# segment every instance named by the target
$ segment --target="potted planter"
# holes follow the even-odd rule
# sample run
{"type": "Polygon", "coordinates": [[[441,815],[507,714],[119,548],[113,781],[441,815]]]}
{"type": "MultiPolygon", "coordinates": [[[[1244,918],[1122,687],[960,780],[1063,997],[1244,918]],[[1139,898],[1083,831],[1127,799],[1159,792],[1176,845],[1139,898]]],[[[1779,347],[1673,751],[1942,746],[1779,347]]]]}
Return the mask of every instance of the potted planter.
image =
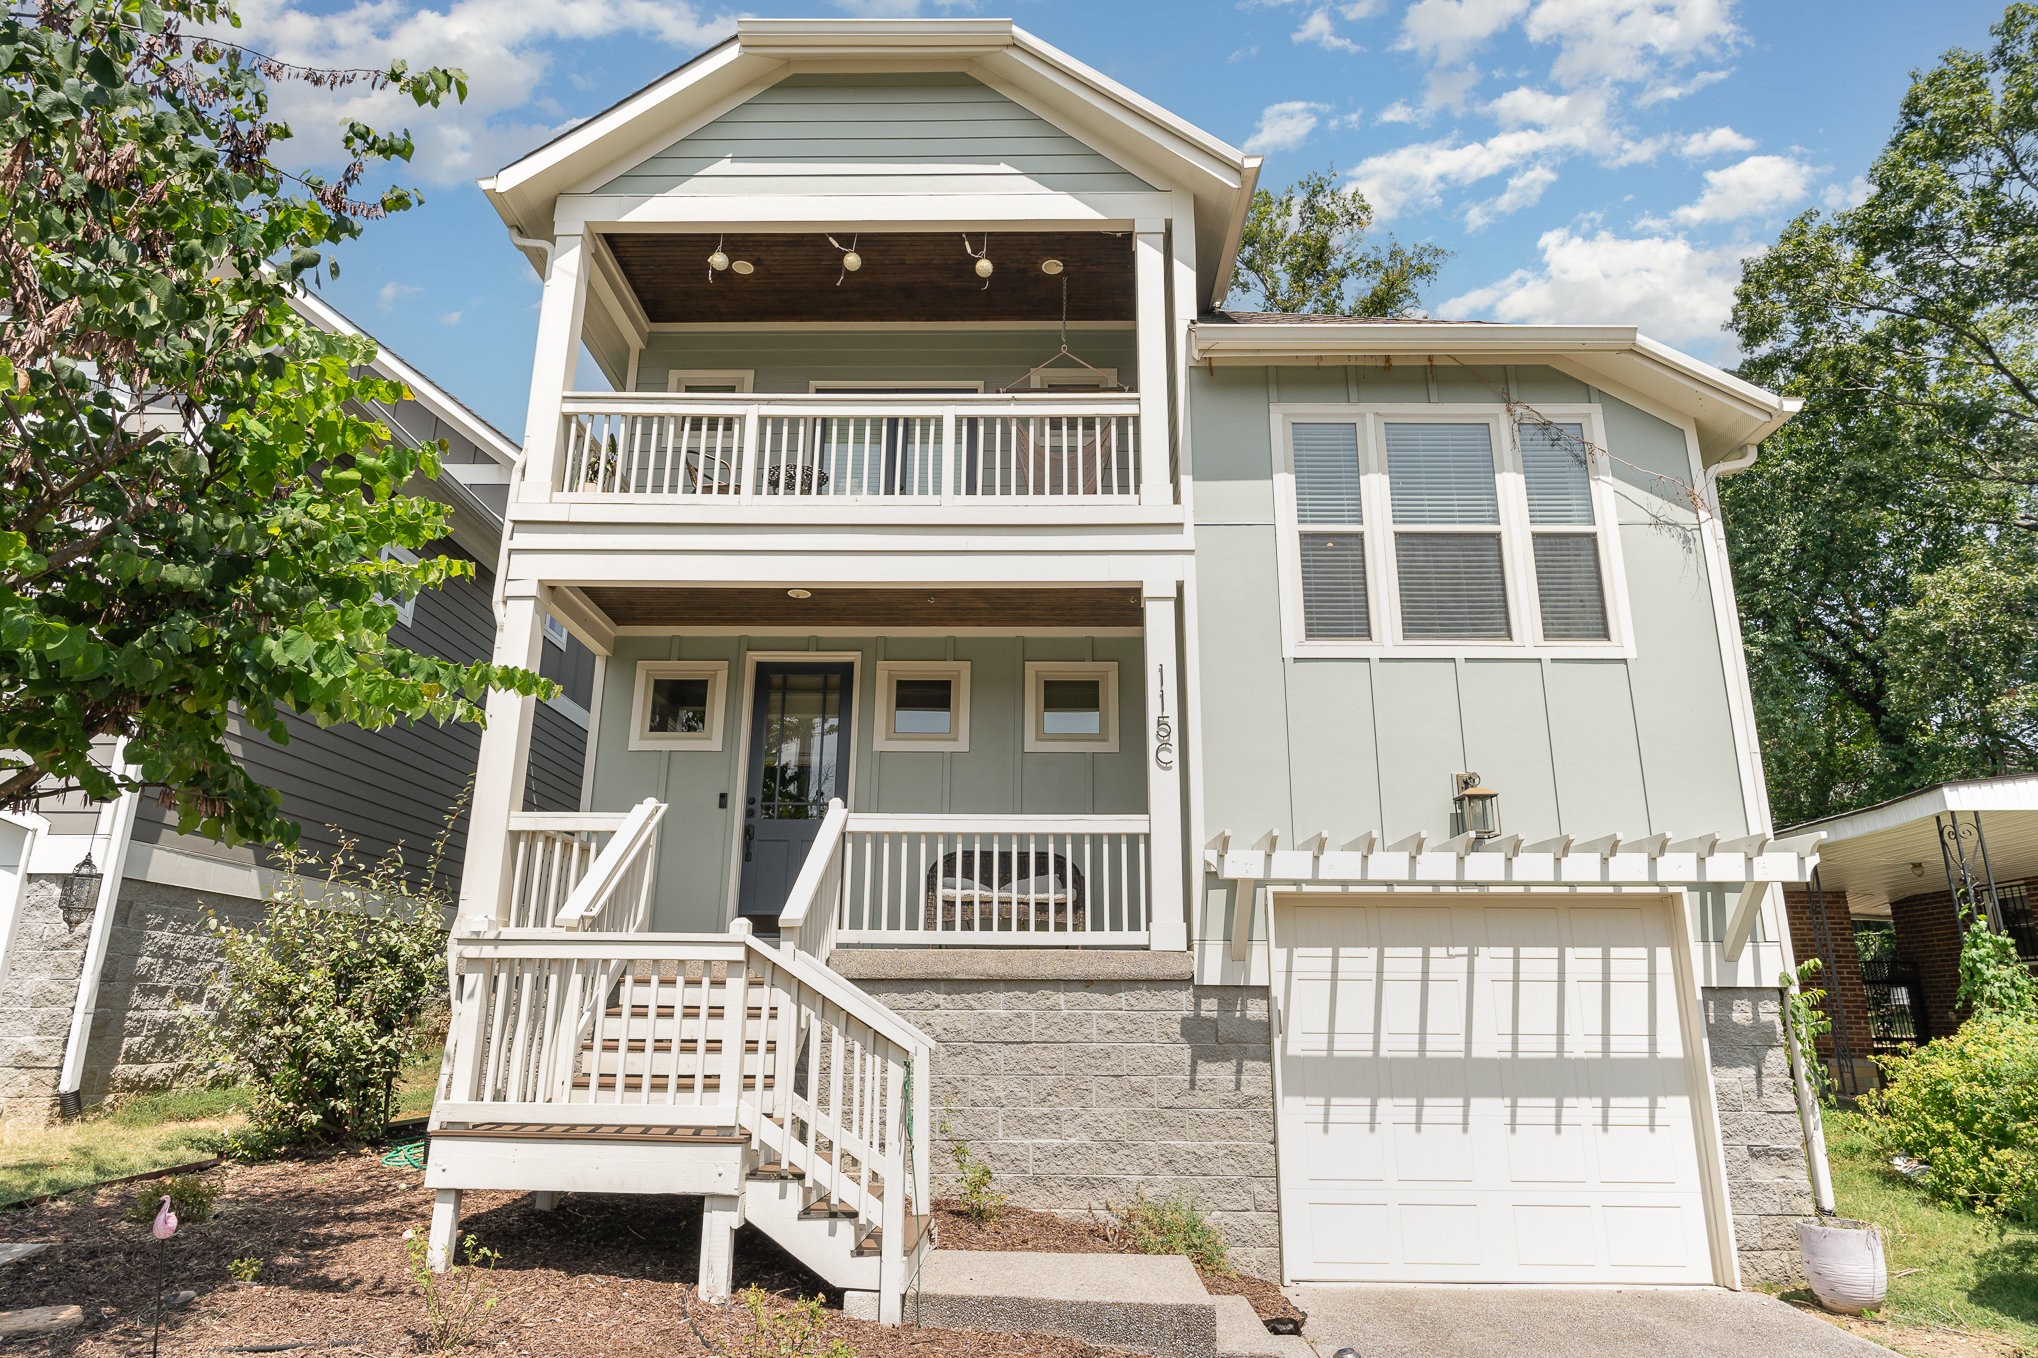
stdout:
{"type": "Polygon", "coordinates": [[[1858,1314],[1881,1306],[1886,1296],[1887,1273],[1880,1229],[1869,1223],[1837,1217],[1823,1217],[1797,1223],[1796,1230],[1800,1251],[1811,1291],[1824,1308],[1841,1314],[1858,1314]]]}

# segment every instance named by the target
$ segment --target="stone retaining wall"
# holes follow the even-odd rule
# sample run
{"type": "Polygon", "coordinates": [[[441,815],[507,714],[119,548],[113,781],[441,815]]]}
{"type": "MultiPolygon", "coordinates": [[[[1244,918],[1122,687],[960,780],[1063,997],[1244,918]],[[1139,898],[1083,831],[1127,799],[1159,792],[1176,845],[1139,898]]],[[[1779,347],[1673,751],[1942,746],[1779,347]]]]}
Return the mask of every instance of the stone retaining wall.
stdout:
{"type": "Polygon", "coordinates": [[[1187,1196],[1222,1230],[1237,1268],[1260,1277],[1279,1278],[1280,1259],[1270,1036],[1266,993],[1242,988],[1196,986],[1186,979],[1014,980],[857,979],[858,985],[940,1043],[932,1101],[937,1127],[935,1162],[939,1192],[957,1191],[949,1140],[960,1139],[994,1172],[993,1187],[1018,1205],[1073,1215],[1128,1202],[1143,1188],[1149,1197],[1187,1196]]]}
{"type": "Polygon", "coordinates": [[[1802,1133],[1784,1039],[1780,991],[1772,988],[1708,988],[1702,992],[1729,1198],[1744,1285],[1803,1280],[1794,1223],[1814,1213],[1802,1133]]]}

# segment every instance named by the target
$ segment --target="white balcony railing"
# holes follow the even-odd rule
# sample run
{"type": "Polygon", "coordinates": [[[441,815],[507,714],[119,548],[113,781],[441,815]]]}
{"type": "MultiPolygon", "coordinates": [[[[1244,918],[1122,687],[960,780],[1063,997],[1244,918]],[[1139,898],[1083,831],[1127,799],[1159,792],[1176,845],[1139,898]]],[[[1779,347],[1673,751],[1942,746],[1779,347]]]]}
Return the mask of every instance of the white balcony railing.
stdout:
{"type": "Polygon", "coordinates": [[[574,394],[565,397],[556,496],[571,501],[734,503],[1129,504],[1141,497],[1141,447],[1137,393],[1085,393],[1078,395],[792,395],[767,397],[686,395],[574,394]]]}

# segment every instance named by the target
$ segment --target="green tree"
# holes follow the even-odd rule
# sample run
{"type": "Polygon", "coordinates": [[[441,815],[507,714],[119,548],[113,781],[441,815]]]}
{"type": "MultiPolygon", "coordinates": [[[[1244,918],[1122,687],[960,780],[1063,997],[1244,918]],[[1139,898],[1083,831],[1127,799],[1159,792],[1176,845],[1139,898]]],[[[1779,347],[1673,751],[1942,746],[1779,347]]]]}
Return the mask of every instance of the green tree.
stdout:
{"type": "Polygon", "coordinates": [[[2038,8],[2019,4],[2007,10],[1987,53],[1953,51],[1914,79],[1860,206],[1792,221],[1773,248],[1745,264],[1733,318],[1750,380],[1805,398],[1805,411],[1768,442],[1755,468],[1722,483],[1727,526],[1776,817],[1783,824],[1840,811],[1935,781],[2038,766],[2038,407],[2038,368],[2031,346],[2038,310],[2038,8]]]}
{"type": "Polygon", "coordinates": [[[1255,190],[1242,230],[1230,300],[1271,312],[1361,316],[1398,316],[1413,313],[1421,304],[1421,289],[1433,281],[1450,252],[1430,244],[1403,245],[1391,238],[1374,245],[1366,239],[1374,219],[1373,208],[1357,190],[1336,188],[1335,169],[1307,174],[1278,196],[1268,189],[1255,190]]]}
{"type": "Polygon", "coordinates": [[[285,164],[289,128],[270,117],[269,88],[279,82],[392,89],[427,107],[464,94],[464,76],[445,69],[338,70],[287,65],[222,38],[238,21],[220,0],[41,0],[0,19],[0,451],[0,752],[0,803],[73,786],[102,799],[128,786],[159,789],[176,804],[182,826],[227,838],[294,839],[275,796],[236,762],[225,741],[230,711],[282,742],[286,707],[324,724],[477,719],[490,686],[542,692],[537,677],[485,664],[458,665],[389,644],[397,604],[472,568],[460,560],[390,560],[386,547],[421,548],[445,536],[444,510],[399,488],[438,470],[438,447],[407,448],[360,411],[402,398],[402,387],[366,373],[373,345],[320,332],[290,307],[290,289],[314,278],[334,247],[417,198],[403,187],[367,188],[370,172],[411,155],[411,139],[350,123],[334,148],[285,164]],[[132,777],[108,768],[93,752],[107,738],[126,738],[132,777]]]}

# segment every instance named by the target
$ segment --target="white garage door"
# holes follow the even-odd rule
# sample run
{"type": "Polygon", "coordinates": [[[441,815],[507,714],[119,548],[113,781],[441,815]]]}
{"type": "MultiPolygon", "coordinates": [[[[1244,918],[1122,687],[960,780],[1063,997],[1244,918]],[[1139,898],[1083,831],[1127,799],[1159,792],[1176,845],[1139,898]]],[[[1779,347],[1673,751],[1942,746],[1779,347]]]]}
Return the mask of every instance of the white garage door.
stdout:
{"type": "Polygon", "coordinates": [[[1692,1075],[1673,975],[1671,917],[1663,902],[1610,899],[1550,901],[1323,897],[1277,903],[1275,983],[1281,1018],[1280,1174],[1287,1273],[1297,1281],[1713,1282],[1689,1089],[1692,1075]]]}

